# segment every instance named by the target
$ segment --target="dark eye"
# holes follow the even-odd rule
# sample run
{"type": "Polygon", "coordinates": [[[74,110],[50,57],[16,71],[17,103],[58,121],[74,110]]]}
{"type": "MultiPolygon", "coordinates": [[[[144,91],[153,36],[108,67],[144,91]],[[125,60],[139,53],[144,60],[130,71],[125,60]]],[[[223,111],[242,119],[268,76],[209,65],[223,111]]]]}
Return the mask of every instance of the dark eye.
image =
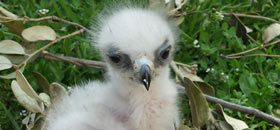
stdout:
{"type": "Polygon", "coordinates": [[[160,53],[160,57],[163,59],[167,59],[169,55],[169,49],[165,50],[164,51],[160,53]]]}
{"type": "Polygon", "coordinates": [[[121,60],[121,56],[117,55],[111,55],[113,56],[109,56],[110,60],[115,63],[119,63],[121,60]]]}

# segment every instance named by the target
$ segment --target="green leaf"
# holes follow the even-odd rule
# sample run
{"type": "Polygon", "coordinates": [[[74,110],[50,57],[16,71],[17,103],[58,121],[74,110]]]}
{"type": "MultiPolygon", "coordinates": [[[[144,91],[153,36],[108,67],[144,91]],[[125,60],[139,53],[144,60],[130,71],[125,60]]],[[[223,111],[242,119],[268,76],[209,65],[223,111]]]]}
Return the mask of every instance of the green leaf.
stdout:
{"type": "Polygon", "coordinates": [[[251,97],[251,95],[253,92],[258,90],[257,86],[256,85],[256,81],[254,77],[253,78],[252,74],[244,73],[240,75],[239,82],[240,87],[241,91],[247,95],[249,97],[251,97]]]}

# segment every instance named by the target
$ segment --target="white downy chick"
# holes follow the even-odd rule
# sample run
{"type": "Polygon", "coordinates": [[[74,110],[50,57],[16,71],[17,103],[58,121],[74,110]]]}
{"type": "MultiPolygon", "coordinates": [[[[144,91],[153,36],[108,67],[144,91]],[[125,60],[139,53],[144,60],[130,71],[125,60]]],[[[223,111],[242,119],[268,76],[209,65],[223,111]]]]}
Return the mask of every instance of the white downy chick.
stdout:
{"type": "Polygon", "coordinates": [[[71,91],[71,95],[66,97],[54,110],[50,110],[47,119],[47,130],[174,130],[178,125],[179,120],[177,102],[176,104],[177,92],[175,82],[170,77],[170,70],[168,65],[172,59],[172,55],[175,49],[175,45],[177,36],[175,27],[168,21],[166,17],[159,13],[150,9],[136,8],[131,8],[127,7],[113,13],[109,16],[101,20],[101,25],[96,37],[96,47],[100,52],[104,60],[107,64],[107,74],[108,78],[106,82],[101,82],[93,81],[83,85],[78,86],[71,91]]]}

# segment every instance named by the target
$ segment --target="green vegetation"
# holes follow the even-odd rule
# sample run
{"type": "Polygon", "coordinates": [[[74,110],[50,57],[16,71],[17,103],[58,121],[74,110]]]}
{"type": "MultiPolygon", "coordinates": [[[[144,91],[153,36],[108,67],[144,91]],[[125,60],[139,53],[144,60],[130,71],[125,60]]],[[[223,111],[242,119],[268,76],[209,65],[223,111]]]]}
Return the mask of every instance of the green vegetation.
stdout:
{"type": "MultiPolygon", "coordinates": [[[[279,44],[273,45],[262,49],[262,34],[265,28],[269,26],[273,22],[267,20],[244,17],[239,18],[245,25],[253,30],[249,35],[257,42],[251,40],[245,41],[238,37],[240,33],[237,26],[231,26],[230,21],[231,17],[227,15],[222,16],[220,13],[245,13],[263,16],[280,21],[280,1],[276,0],[259,0],[255,3],[254,0],[233,0],[229,1],[221,0],[212,1],[208,0],[188,0],[183,12],[187,12],[185,19],[180,26],[181,35],[177,53],[175,55],[175,61],[181,62],[187,64],[197,64],[198,68],[197,75],[214,87],[216,91],[216,97],[241,105],[253,107],[272,115],[280,117],[275,111],[280,109],[280,58],[274,57],[257,56],[229,59],[220,56],[241,52],[256,47],[260,48],[244,55],[259,54],[280,55],[280,48],[279,44]]],[[[6,0],[0,2],[1,6],[21,17],[27,16],[33,18],[55,15],[63,19],[79,23],[89,29],[91,22],[102,9],[103,2],[95,0],[28,0],[24,1],[18,0],[6,0]],[[43,9],[47,9],[50,11],[45,14],[39,12],[43,9]]],[[[57,82],[65,86],[75,85],[88,80],[103,79],[101,70],[78,67],[72,64],[54,61],[39,58],[25,67],[24,75],[36,91],[42,91],[31,72],[39,72],[45,76],[50,82],[57,82]]],[[[11,80],[0,79],[0,129],[6,130],[13,129],[22,129],[25,127],[20,123],[24,117],[21,113],[24,108],[18,104],[10,88],[11,80]]],[[[101,60],[97,53],[91,46],[86,33],[60,41],[46,50],[52,54],[61,55],[93,60],[101,60]]],[[[247,123],[250,128],[267,129],[273,128],[274,126],[262,120],[229,109],[225,109],[226,113],[247,123]]],[[[29,22],[23,26],[28,27],[35,25],[47,25],[53,28],[60,37],[76,30],[77,28],[66,24],[53,22],[42,21],[40,22],[29,22]]],[[[21,43],[20,38],[16,35],[10,32],[6,26],[0,24],[0,39],[12,39],[21,43]]],[[[184,103],[182,107],[183,112],[187,120],[191,119],[188,103],[184,103]]],[[[36,48],[42,47],[46,42],[35,43],[36,48]]],[[[12,70],[1,71],[0,75],[6,74],[12,70]]],[[[276,37],[273,41],[280,40],[280,37],[276,37]]]]}

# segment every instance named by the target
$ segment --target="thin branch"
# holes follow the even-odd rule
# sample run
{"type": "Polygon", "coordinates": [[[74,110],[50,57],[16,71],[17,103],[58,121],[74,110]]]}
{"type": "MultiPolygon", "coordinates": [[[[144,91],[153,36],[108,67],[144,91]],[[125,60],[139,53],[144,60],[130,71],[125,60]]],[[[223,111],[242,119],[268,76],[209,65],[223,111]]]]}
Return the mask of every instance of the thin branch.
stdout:
{"type": "Polygon", "coordinates": [[[218,103],[222,105],[223,107],[230,108],[230,109],[239,111],[245,113],[253,115],[266,121],[270,123],[274,124],[278,126],[280,126],[280,119],[277,118],[263,112],[257,109],[250,107],[243,106],[239,105],[229,102],[213,97],[208,95],[204,94],[207,100],[208,101],[214,103],[218,103]]]}
{"type": "Polygon", "coordinates": [[[222,13],[223,15],[228,16],[232,15],[233,14],[239,17],[245,17],[257,19],[261,19],[269,21],[276,23],[280,23],[280,22],[274,19],[262,16],[254,15],[247,14],[237,13],[222,13]]]}
{"type": "Polygon", "coordinates": [[[8,21],[0,21],[3,22],[20,21],[26,22],[30,21],[35,22],[49,20],[53,20],[55,22],[59,22],[64,23],[66,24],[75,26],[80,28],[84,30],[91,35],[94,36],[93,33],[94,35],[94,33],[85,27],[77,23],[65,20],[56,16],[49,16],[38,18],[34,18],[24,17],[18,18],[2,17],[0,16],[1,19],[5,19],[8,21]]]}
{"type": "MultiPolygon", "coordinates": [[[[244,54],[251,52],[260,48],[261,47],[257,47],[244,51],[238,53],[230,54],[222,57],[229,57],[236,56],[244,54]]],[[[266,44],[262,44],[262,48],[266,48],[266,47],[280,43],[280,40],[276,40],[278,41],[275,41],[271,43],[266,44]]]]}
{"type": "Polygon", "coordinates": [[[35,51],[28,56],[28,58],[23,61],[19,66],[24,65],[26,65],[28,61],[36,55],[40,53],[42,51],[46,49],[52,45],[63,39],[76,35],[81,33],[85,31],[82,29],[77,31],[76,31],[67,35],[60,37],[53,41],[52,41],[43,47],[35,51]]]}
{"type": "MultiPolygon", "coordinates": [[[[258,19],[269,21],[275,23],[280,23],[280,21],[278,21],[274,19],[268,17],[256,15],[245,14],[241,13],[222,13],[222,15],[229,16],[231,16],[233,14],[239,17],[245,17],[249,18],[258,19]]],[[[193,11],[186,13],[189,14],[199,14],[197,13],[204,14],[210,14],[209,11],[210,10],[207,10],[203,11],[193,11]]]]}
{"type": "Polygon", "coordinates": [[[78,66],[91,68],[98,69],[105,69],[106,65],[104,62],[89,60],[81,59],[72,57],[64,56],[59,56],[45,52],[43,52],[40,56],[40,57],[51,60],[59,61],[68,62],[70,63],[78,66]]]}
{"type": "MultiPolygon", "coordinates": [[[[205,98],[206,96],[207,101],[211,102],[216,104],[217,103],[221,104],[222,106],[230,109],[239,111],[244,113],[251,114],[266,121],[276,125],[279,126],[280,126],[280,119],[278,119],[259,110],[254,108],[243,106],[229,102],[225,101],[221,99],[204,94],[205,98]]],[[[182,79],[184,78],[182,74],[179,70],[175,63],[173,62],[172,61],[171,66],[172,70],[182,79]]],[[[180,85],[177,85],[177,86],[181,93],[181,91],[185,91],[185,88],[180,85]]]]}
{"type": "Polygon", "coordinates": [[[221,56],[224,58],[229,59],[233,59],[242,58],[249,57],[260,56],[271,57],[275,57],[280,58],[280,55],[276,55],[262,54],[249,54],[251,55],[239,56],[221,56]]]}

